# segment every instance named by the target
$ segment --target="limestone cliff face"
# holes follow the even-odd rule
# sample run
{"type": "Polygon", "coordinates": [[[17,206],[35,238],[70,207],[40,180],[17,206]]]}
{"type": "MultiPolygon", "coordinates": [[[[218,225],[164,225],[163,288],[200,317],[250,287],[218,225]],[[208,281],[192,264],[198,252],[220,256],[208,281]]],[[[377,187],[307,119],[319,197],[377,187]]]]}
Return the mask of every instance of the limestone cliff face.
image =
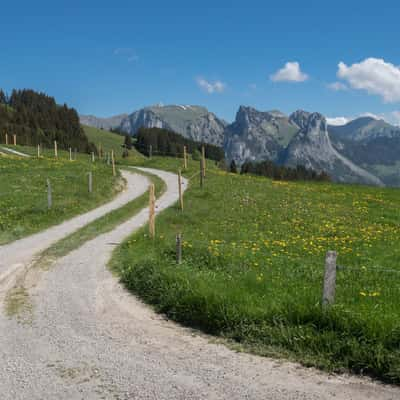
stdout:
{"type": "Polygon", "coordinates": [[[325,171],[335,180],[341,182],[362,183],[382,186],[383,184],[380,179],[358,166],[338,152],[332,145],[328,132],[326,119],[320,113],[300,113],[292,118],[298,120],[300,129],[288,146],[282,157],[282,163],[289,166],[303,165],[307,168],[311,168],[317,171],[325,171]]]}
{"type": "Polygon", "coordinates": [[[267,159],[277,161],[280,155],[290,140],[297,131],[298,127],[290,122],[287,116],[277,111],[260,112],[250,107],[241,106],[238,111],[234,123],[226,127],[225,134],[224,146],[228,159],[234,159],[239,165],[248,160],[258,161],[267,159]]]}
{"type": "Polygon", "coordinates": [[[261,112],[249,107],[240,106],[235,122],[226,128],[224,146],[226,155],[229,160],[233,159],[239,165],[246,161],[271,160],[284,165],[293,167],[300,165],[319,171],[326,171],[335,181],[342,182],[363,183],[377,185],[382,185],[382,181],[341,154],[333,146],[329,136],[326,120],[323,115],[299,110],[295,112],[288,117],[279,112],[261,112]]]}
{"type": "Polygon", "coordinates": [[[212,144],[222,146],[226,123],[207,110],[206,108],[197,106],[155,106],[144,108],[133,113],[123,119],[120,126],[121,130],[134,135],[140,127],[144,127],[148,128],[155,127],[171,130],[193,140],[212,144]]]}

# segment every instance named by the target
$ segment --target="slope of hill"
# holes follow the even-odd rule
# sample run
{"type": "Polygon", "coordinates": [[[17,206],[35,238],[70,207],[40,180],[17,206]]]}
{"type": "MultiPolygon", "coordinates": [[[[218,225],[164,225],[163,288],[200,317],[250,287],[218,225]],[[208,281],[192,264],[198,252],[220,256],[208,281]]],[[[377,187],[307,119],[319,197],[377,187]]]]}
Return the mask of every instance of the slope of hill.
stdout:
{"type": "MultiPolygon", "coordinates": [[[[124,148],[123,146],[125,137],[116,133],[105,130],[83,125],[84,131],[90,141],[96,146],[97,150],[101,147],[104,152],[109,152],[113,149],[115,153],[116,159],[121,160],[123,154],[124,148]]],[[[135,161],[144,157],[133,147],[128,151],[128,156],[126,157],[126,161],[135,161]]]]}

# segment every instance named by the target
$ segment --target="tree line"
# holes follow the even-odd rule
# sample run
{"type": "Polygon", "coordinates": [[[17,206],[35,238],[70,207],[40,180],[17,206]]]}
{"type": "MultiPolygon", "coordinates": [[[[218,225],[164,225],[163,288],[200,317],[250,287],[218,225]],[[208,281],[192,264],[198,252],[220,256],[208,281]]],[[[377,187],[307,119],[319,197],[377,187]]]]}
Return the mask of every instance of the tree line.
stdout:
{"type": "Polygon", "coordinates": [[[206,158],[217,161],[224,160],[224,153],[223,149],[217,146],[209,144],[197,142],[186,138],[181,135],[167,129],[155,128],[140,128],[137,132],[136,137],[135,148],[144,155],[149,156],[150,147],[153,155],[172,156],[182,155],[184,147],[185,145],[188,152],[194,155],[200,151],[202,146],[204,145],[206,158]]]}
{"type": "MultiPolygon", "coordinates": [[[[318,172],[312,169],[308,169],[301,165],[296,166],[295,168],[278,165],[269,160],[257,162],[248,161],[243,164],[240,171],[241,174],[252,174],[264,176],[276,180],[284,180],[293,181],[297,180],[310,181],[323,181],[327,182],[331,180],[330,176],[324,171],[318,172]]],[[[237,172],[236,164],[233,160],[230,166],[231,172],[237,172]]]]}
{"type": "Polygon", "coordinates": [[[80,124],[78,113],[73,108],[69,108],[66,104],[62,105],[58,105],[53,97],[27,89],[21,90],[13,90],[9,96],[5,94],[3,90],[0,90],[0,143],[5,143],[5,134],[8,134],[10,144],[12,135],[17,135],[17,144],[29,145],[35,146],[39,144],[45,147],[52,147],[56,139],[59,148],[64,149],[72,148],[82,152],[88,152],[95,151],[95,146],[89,141],[80,124]]]}

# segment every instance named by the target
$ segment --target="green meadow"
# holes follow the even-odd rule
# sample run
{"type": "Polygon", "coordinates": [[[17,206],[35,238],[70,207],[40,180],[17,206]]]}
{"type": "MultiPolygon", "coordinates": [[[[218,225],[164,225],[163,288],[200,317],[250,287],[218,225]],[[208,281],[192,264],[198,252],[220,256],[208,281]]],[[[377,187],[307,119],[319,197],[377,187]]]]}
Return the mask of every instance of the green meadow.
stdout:
{"type": "MultiPolygon", "coordinates": [[[[198,176],[193,177],[184,198],[184,212],[179,211],[178,204],[159,215],[156,221],[156,240],[149,239],[147,227],[134,234],[117,249],[110,266],[118,273],[127,287],[170,318],[184,324],[224,338],[235,348],[268,356],[276,356],[299,361],[306,365],[333,371],[350,371],[374,376],[389,382],[400,383],[400,190],[326,183],[273,181],[265,178],[224,173],[209,163],[204,188],[199,187],[198,176]],[[323,310],[321,302],[325,255],[328,250],[338,251],[336,300],[333,306],[323,310]],[[183,234],[183,263],[177,266],[175,259],[175,240],[177,232],[183,234]]],[[[177,171],[183,163],[180,159],[156,157],[146,162],[148,166],[177,171]]],[[[186,177],[198,172],[198,163],[191,161],[186,177]]]]}
{"type": "MultiPolygon", "coordinates": [[[[92,163],[88,154],[79,154],[76,161],[69,161],[69,153],[60,150],[57,160],[53,155],[52,150],[46,149],[42,158],[0,157],[0,244],[4,244],[44,229],[69,218],[87,211],[113,198],[116,193],[122,189],[123,183],[119,175],[113,178],[111,166],[99,161],[92,163]],[[53,207],[48,211],[46,179],[51,181],[53,207]],[[89,170],[93,175],[93,193],[88,193],[88,176],[89,170]]],[[[13,147],[17,150],[30,154],[35,154],[35,148],[21,146],[13,147]]]]}

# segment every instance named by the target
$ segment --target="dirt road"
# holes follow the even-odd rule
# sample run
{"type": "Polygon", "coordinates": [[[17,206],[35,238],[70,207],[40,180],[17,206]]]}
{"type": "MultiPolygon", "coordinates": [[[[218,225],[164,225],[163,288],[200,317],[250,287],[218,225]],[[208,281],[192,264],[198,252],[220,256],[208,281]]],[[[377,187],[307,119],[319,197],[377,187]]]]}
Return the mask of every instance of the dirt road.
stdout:
{"type": "MultiPolygon", "coordinates": [[[[345,376],[332,376],[293,364],[234,352],[222,345],[211,343],[208,338],[165,320],[124,290],[108,270],[106,265],[116,244],[120,242],[133,230],[145,224],[148,213],[147,208],[111,232],[99,236],[57,261],[53,268],[38,277],[34,274],[27,278],[30,306],[25,309],[25,318],[7,317],[4,312],[0,314],[0,393],[3,400],[28,399],[158,399],[293,399],[395,400],[400,398],[400,390],[363,379],[345,376]]],[[[167,182],[168,189],[157,202],[158,212],[177,201],[177,179],[173,174],[159,171],[158,175],[167,182]]]]}

